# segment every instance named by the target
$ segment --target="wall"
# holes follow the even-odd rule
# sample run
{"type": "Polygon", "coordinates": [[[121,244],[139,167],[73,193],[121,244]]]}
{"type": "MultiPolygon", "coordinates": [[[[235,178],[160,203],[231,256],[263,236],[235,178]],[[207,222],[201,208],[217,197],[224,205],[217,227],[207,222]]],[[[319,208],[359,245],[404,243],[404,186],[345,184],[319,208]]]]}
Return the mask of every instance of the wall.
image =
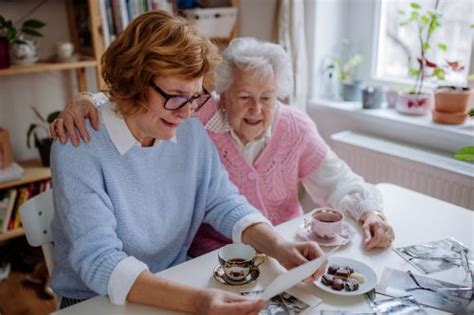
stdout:
{"type": "MultiPolygon", "coordinates": [[[[26,145],[26,133],[30,122],[38,122],[31,108],[34,104],[41,113],[45,115],[54,110],[61,109],[77,90],[77,86],[74,71],[56,71],[50,72],[4,76],[0,76],[0,126],[8,128],[13,146],[14,159],[21,160],[39,157],[36,148],[28,149],[26,145]]],[[[40,40],[39,56],[43,59],[50,57],[54,54],[54,50],[56,42],[69,40],[66,12],[64,1],[56,0],[50,0],[28,18],[35,18],[48,23],[41,31],[44,36],[40,40]]],[[[0,2],[0,13],[8,19],[15,21],[40,2],[38,1],[15,1],[13,2],[0,2]]],[[[95,88],[94,75],[89,71],[90,82],[89,86],[95,88]]]]}
{"type": "Polygon", "coordinates": [[[275,40],[276,31],[274,29],[275,17],[277,6],[277,0],[240,0],[239,7],[239,36],[246,37],[255,37],[262,40],[271,41],[275,40]]]}
{"type": "Polygon", "coordinates": [[[309,64],[312,68],[313,77],[314,79],[309,87],[314,86],[309,92],[310,98],[316,98],[319,93],[319,86],[318,81],[321,76],[321,67],[324,59],[333,56],[336,46],[340,43],[343,38],[347,38],[349,34],[347,21],[349,18],[350,7],[347,0],[321,0],[317,1],[307,1],[312,3],[308,6],[307,23],[312,23],[312,28],[308,29],[307,34],[309,47],[313,47],[313,53],[309,60],[309,64]],[[310,19],[311,15],[314,16],[313,20],[310,19]],[[313,10],[314,14],[310,12],[313,10]]]}

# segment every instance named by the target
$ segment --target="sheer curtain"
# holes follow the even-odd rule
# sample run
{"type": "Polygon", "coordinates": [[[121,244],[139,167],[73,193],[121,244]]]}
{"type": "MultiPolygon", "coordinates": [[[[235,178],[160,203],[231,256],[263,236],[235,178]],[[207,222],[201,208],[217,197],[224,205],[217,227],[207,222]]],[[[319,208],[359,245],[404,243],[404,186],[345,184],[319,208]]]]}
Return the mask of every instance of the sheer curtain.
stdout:
{"type": "Polygon", "coordinates": [[[305,0],[278,0],[277,11],[277,18],[278,42],[287,52],[290,56],[292,61],[294,89],[289,98],[289,104],[306,112],[306,106],[308,94],[308,63],[306,42],[305,33],[305,0]]]}

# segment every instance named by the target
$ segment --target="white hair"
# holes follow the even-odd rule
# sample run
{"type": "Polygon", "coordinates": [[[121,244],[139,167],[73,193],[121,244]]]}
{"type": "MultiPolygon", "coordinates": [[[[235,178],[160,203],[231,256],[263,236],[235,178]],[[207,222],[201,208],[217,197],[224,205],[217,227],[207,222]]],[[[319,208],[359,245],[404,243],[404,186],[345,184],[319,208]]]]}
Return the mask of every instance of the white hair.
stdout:
{"type": "Polygon", "coordinates": [[[290,58],[281,46],[268,42],[263,42],[253,38],[245,37],[247,38],[238,38],[231,41],[229,45],[223,52],[223,62],[217,66],[215,73],[215,91],[220,94],[225,91],[232,85],[234,77],[234,66],[242,70],[255,70],[255,74],[264,78],[268,78],[274,74],[277,84],[277,94],[278,98],[283,99],[290,95],[293,88],[293,75],[290,58]]]}

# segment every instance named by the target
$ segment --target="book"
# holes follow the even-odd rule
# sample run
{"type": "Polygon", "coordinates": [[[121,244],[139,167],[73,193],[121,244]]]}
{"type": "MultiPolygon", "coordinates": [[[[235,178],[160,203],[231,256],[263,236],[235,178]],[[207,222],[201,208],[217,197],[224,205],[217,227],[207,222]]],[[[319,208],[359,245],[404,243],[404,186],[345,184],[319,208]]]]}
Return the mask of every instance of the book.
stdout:
{"type": "Polygon", "coordinates": [[[109,28],[109,22],[107,16],[108,14],[106,1],[107,2],[110,0],[100,0],[99,5],[100,5],[100,9],[102,24],[102,26],[104,41],[105,46],[108,47],[111,41],[111,34],[109,28]]]}
{"type": "Polygon", "coordinates": [[[16,189],[9,189],[6,194],[7,196],[5,200],[5,210],[2,217],[1,218],[2,214],[0,212],[0,221],[1,219],[0,228],[1,228],[0,232],[4,233],[8,231],[8,224],[13,211],[13,207],[15,204],[16,196],[18,192],[16,189]]]}

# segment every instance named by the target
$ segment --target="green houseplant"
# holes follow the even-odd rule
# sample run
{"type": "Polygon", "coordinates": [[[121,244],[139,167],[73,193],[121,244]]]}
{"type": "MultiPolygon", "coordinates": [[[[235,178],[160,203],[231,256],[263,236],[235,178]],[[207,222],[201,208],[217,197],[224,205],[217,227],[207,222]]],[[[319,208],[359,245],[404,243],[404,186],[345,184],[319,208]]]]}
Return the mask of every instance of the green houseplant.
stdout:
{"type": "Polygon", "coordinates": [[[0,15],[0,68],[8,68],[10,65],[10,58],[9,60],[11,46],[16,45],[19,47],[24,46],[21,51],[25,52],[30,52],[32,48],[31,49],[32,42],[24,38],[24,35],[27,35],[35,37],[42,37],[42,34],[38,30],[45,26],[45,23],[35,19],[29,19],[23,22],[19,30],[15,26],[11,20],[7,20],[4,16],[0,15]],[[27,49],[24,47],[30,47],[27,49]]]}
{"type": "MultiPolygon", "coordinates": [[[[406,26],[410,25],[415,27],[418,37],[419,52],[417,53],[415,66],[410,67],[409,74],[415,78],[415,82],[413,87],[409,93],[400,93],[396,106],[396,110],[401,113],[416,115],[423,115],[427,113],[431,107],[432,100],[429,94],[423,91],[424,80],[429,76],[437,76],[438,78],[443,75],[439,68],[428,59],[428,52],[436,48],[445,51],[448,47],[443,43],[432,44],[432,36],[441,26],[441,15],[438,10],[439,0],[437,0],[433,10],[423,9],[420,3],[414,2],[410,3],[410,11],[407,18],[399,25],[406,26]]],[[[406,17],[407,12],[402,11],[399,13],[406,17]]]]}
{"type": "Polygon", "coordinates": [[[44,118],[41,114],[36,108],[32,106],[32,110],[33,110],[40,123],[32,123],[29,127],[27,133],[27,147],[31,149],[31,138],[33,138],[35,147],[37,147],[39,151],[43,166],[49,166],[50,157],[50,151],[53,139],[49,135],[48,127],[59,115],[61,111],[54,111],[49,114],[44,118]],[[47,135],[40,138],[36,132],[42,130],[43,134],[47,135]]]}
{"type": "Polygon", "coordinates": [[[361,101],[361,86],[360,81],[354,79],[354,72],[357,68],[362,62],[363,58],[362,54],[357,53],[349,57],[343,64],[339,59],[335,59],[334,62],[338,70],[339,68],[339,78],[342,84],[342,96],[345,101],[361,101]]]}
{"type": "MultiPolygon", "coordinates": [[[[468,118],[469,102],[473,97],[473,89],[466,84],[465,86],[455,86],[451,85],[438,87],[435,92],[435,104],[433,112],[433,121],[445,124],[461,124],[468,118]]],[[[452,62],[447,62],[445,66],[442,66],[434,64],[434,68],[438,79],[444,79],[446,72],[464,72],[465,66],[456,61],[452,62]]],[[[474,75],[470,75],[467,80],[470,81],[474,79],[474,75]]],[[[474,24],[469,27],[474,30],[474,24]]]]}

